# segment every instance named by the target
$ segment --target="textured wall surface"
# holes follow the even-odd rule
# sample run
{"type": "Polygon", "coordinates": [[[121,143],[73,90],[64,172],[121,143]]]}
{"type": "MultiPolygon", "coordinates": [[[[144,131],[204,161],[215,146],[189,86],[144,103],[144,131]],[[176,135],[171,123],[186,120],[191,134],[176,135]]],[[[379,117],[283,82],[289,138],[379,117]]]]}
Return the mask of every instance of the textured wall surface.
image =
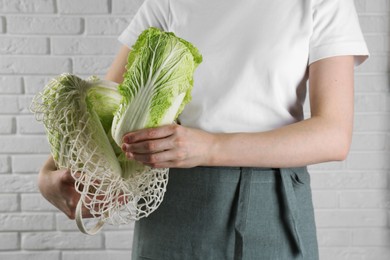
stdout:
{"type": "MultiPolygon", "coordinates": [[[[49,150],[42,126],[36,122],[28,109],[32,98],[52,76],[65,72],[72,72],[81,76],[104,75],[120,45],[116,39],[131,19],[143,0],[0,0],[0,259],[14,260],[31,259],[37,260],[110,259],[130,259],[132,225],[118,228],[106,226],[104,231],[93,237],[81,234],[77,229],[74,222],[68,219],[42,198],[37,189],[37,172],[48,154],[49,150]]],[[[390,182],[390,99],[389,74],[390,20],[390,0],[355,0],[362,27],[371,52],[371,59],[356,70],[356,112],[353,145],[347,161],[310,166],[320,248],[321,260],[365,259],[370,260],[390,259],[390,182]]]]}

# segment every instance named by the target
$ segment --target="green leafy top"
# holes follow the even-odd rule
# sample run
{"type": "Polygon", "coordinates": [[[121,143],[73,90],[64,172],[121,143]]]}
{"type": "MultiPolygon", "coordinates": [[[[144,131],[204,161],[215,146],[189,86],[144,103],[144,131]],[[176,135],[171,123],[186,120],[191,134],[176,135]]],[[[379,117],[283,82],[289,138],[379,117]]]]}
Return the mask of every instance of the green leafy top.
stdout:
{"type": "Polygon", "coordinates": [[[202,61],[202,57],[198,50],[190,43],[176,36],[171,32],[165,32],[153,27],[144,31],[133,46],[129,55],[123,82],[119,87],[119,91],[123,97],[119,109],[115,115],[112,129],[112,133],[116,142],[120,144],[123,135],[127,132],[139,129],[172,123],[182,111],[184,107],[191,99],[191,92],[193,85],[193,75],[196,68],[202,61]]]}

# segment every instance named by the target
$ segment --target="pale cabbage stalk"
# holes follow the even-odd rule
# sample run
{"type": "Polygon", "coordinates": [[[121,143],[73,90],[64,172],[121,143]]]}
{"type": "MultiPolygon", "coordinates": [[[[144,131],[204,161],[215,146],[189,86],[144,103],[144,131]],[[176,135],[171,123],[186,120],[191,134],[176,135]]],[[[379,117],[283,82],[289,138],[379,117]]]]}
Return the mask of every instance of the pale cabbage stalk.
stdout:
{"type": "Polygon", "coordinates": [[[155,169],[126,159],[120,148],[124,134],[131,131],[173,123],[190,99],[194,72],[202,60],[200,53],[192,44],[170,33],[154,28],[149,28],[140,35],[129,56],[123,83],[119,85],[93,77],[84,80],[75,75],[65,73],[51,80],[45,87],[43,91],[34,98],[31,109],[35,113],[37,120],[42,121],[45,127],[52,154],[58,168],[70,169],[76,181],[75,187],[81,195],[76,214],[77,223],[81,231],[88,234],[96,234],[105,223],[116,224],[125,224],[149,215],[159,206],[163,199],[168,180],[168,169],[155,169]],[[85,227],[81,214],[81,206],[85,206],[98,221],[95,227],[89,229],[85,227]]]}

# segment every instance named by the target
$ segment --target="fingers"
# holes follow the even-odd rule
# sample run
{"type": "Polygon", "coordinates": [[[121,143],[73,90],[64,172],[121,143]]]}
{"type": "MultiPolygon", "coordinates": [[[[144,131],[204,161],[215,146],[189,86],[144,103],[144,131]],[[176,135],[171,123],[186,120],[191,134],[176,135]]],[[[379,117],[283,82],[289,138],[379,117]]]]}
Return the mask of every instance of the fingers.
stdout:
{"type": "MultiPolygon", "coordinates": [[[[76,211],[77,205],[80,199],[80,195],[78,194],[74,194],[74,196],[68,198],[65,203],[65,207],[62,211],[66,214],[68,218],[74,220],[76,216],[76,211]]],[[[82,214],[83,218],[89,218],[93,217],[93,216],[88,209],[84,206],[82,208],[82,214]]]]}
{"type": "Polygon", "coordinates": [[[124,143],[122,146],[122,150],[125,152],[128,159],[134,159],[146,165],[150,166],[154,166],[158,165],[158,163],[175,159],[177,156],[174,152],[177,147],[177,135],[180,126],[174,124],[172,125],[164,126],[156,128],[145,129],[129,133],[125,135],[123,139],[124,143]]]}
{"type": "MultiPolygon", "coordinates": [[[[92,218],[97,216],[96,213],[107,208],[106,203],[106,202],[98,200],[101,199],[105,199],[101,197],[103,196],[94,196],[84,198],[83,202],[87,203],[88,209],[83,203],[82,210],[82,217],[85,218],[92,218]],[[93,210],[94,214],[91,213],[91,208],[93,208],[93,210]],[[93,199],[98,199],[96,200],[93,199]]],[[[75,219],[76,209],[78,204],[81,197],[81,195],[74,189],[70,190],[70,188],[66,193],[65,197],[66,195],[64,206],[61,210],[71,219],[75,219]]]]}
{"type": "Polygon", "coordinates": [[[180,126],[175,124],[171,124],[173,125],[169,125],[156,128],[150,128],[132,132],[125,134],[123,138],[123,143],[128,144],[134,143],[146,140],[150,140],[157,139],[165,138],[169,136],[174,134],[180,126]]]}
{"type": "MultiPolygon", "coordinates": [[[[97,190],[94,184],[99,184],[97,183],[91,184],[87,188],[82,185],[75,185],[76,181],[75,178],[78,180],[82,180],[85,176],[81,173],[77,173],[71,174],[70,170],[66,169],[61,169],[59,170],[55,169],[51,170],[47,169],[39,175],[38,184],[39,189],[44,198],[46,198],[50,203],[61,211],[70,219],[75,219],[76,209],[81,196],[80,192],[89,187],[87,196],[82,200],[88,205],[82,207],[82,214],[83,218],[90,218],[99,216],[99,212],[104,212],[108,207],[109,202],[107,202],[104,196],[100,194],[96,194],[97,190]],[[92,209],[93,214],[91,214],[90,209],[92,209]]],[[[122,195],[119,203],[126,204],[126,198],[122,195]]]]}
{"type": "Polygon", "coordinates": [[[185,152],[181,150],[175,149],[174,150],[170,150],[162,152],[149,154],[150,153],[144,154],[135,154],[137,153],[132,154],[132,158],[140,162],[153,168],[163,168],[169,165],[169,167],[178,167],[180,162],[184,162],[187,158],[187,156],[185,152]]]}
{"type": "MultiPolygon", "coordinates": [[[[129,133],[124,136],[124,144],[122,145],[122,149],[126,154],[127,158],[136,160],[144,164],[155,168],[159,168],[162,162],[182,160],[183,158],[182,153],[184,152],[179,149],[181,126],[174,124],[173,125],[163,126],[162,127],[146,129],[129,133]]],[[[170,166],[174,165],[170,162],[170,166]]]]}
{"type": "Polygon", "coordinates": [[[143,141],[135,143],[125,144],[123,144],[122,149],[125,153],[126,152],[133,154],[137,154],[154,153],[160,152],[174,148],[174,140],[171,135],[169,137],[161,139],[156,139],[143,141]]]}
{"type": "Polygon", "coordinates": [[[155,128],[141,130],[129,133],[124,136],[123,141],[122,150],[126,153],[126,157],[131,160],[135,160],[145,165],[155,168],[166,168],[177,167],[184,168],[193,167],[197,165],[201,165],[205,159],[209,145],[209,139],[211,139],[205,132],[181,126],[181,125],[172,124],[172,125],[155,128]]]}
{"type": "MultiPolygon", "coordinates": [[[[40,190],[43,196],[52,204],[66,215],[70,219],[75,219],[75,213],[77,204],[80,199],[80,193],[76,189],[75,184],[75,180],[72,176],[70,170],[65,169],[58,170],[52,171],[45,175],[40,181],[40,190]]],[[[84,218],[89,218],[93,217],[93,216],[86,207],[82,207],[82,214],[84,218]]],[[[78,189],[82,189],[82,187],[78,187],[78,189]]]]}

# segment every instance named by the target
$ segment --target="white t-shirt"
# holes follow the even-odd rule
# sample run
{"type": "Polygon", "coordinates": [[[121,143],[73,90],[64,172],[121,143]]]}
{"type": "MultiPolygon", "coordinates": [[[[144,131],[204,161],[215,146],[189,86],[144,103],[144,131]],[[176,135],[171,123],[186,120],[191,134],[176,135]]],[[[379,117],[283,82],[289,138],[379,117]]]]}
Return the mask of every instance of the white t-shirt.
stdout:
{"type": "Polygon", "coordinates": [[[274,129],[303,119],[303,104],[305,99],[308,67],[311,63],[327,57],[343,55],[355,55],[356,64],[360,64],[367,58],[368,52],[359,24],[353,0],[193,0],[145,0],[135,17],[119,38],[122,43],[130,47],[134,44],[140,33],[151,26],[173,32],[178,36],[193,43],[203,55],[203,61],[195,72],[192,100],[185,108],[180,117],[180,122],[184,125],[212,132],[254,132],[274,129]]]}

